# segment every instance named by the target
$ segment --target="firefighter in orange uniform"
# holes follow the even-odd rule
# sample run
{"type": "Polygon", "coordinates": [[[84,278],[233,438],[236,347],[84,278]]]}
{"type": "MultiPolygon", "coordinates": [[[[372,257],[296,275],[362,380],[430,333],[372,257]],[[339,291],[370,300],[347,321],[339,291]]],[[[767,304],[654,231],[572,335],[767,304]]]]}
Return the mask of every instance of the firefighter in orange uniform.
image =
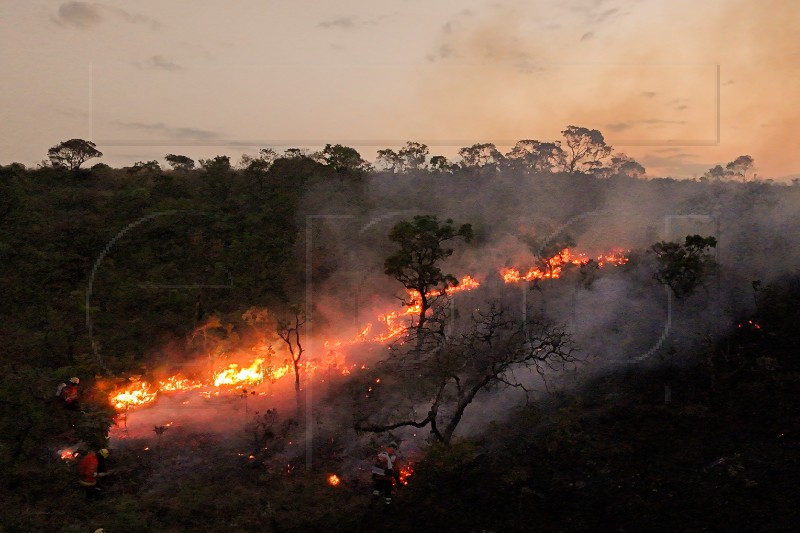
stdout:
{"type": "Polygon", "coordinates": [[[80,380],[76,377],[72,377],[67,383],[63,383],[57,388],[56,396],[60,398],[64,405],[67,409],[77,410],[79,407],[79,386],[80,380]]]}
{"type": "Polygon", "coordinates": [[[99,489],[97,488],[98,466],[99,463],[97,455],[94,451],[89,451],[81,460],[78,465],[79,475],[79,483],[85,490],[87,500],[92,500],[97,498],[99,489]]]}
{"type": "Polygon", "coordinates": [[[383,494],[384,500],[387,505],[391,504],[393,482],[396,481],[400,485],[399,474],[399,470],[396,465],[397,459],[395,452],[396,443],[392,442],[386,449],[378,454],[376,462],[372,469],[373,491],[373,496],[379,496],[383,494]]]}

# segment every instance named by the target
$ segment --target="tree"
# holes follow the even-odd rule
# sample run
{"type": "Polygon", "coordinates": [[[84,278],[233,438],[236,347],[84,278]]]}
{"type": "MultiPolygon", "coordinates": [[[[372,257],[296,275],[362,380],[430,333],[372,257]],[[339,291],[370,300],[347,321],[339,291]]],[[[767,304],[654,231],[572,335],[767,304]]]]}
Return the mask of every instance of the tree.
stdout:
{"type": "Polygon", "coordinates": [[[536,140],[520,140],[506,156],[506,159],[512,170],[524,170],[536,173],[551,172],[563,164],[564,153],[559,142],[547,143],[542,143],[536,140]]]}
{"type": "MultiPolygon", "coordinates": [[[[16,162],[6,166],[0,166],[0,223],[4,223],[10,215],[16,211],[24,205],[24,189],[22,185],[21,177],[24,173],[24,167],[16,162]]],[[[0,239],[0,255],[3,251],[3,241],[0,239]]],[[[0,233],[1,238],[3,233],[0,233]]]]}
{"type": "Polygon", "coordinates": [[[393,150],[388,148],[386,149],[378,150],[376,160],[376,164],[389,172],[396,173],[401,171],[403,167],[402,164],[402,160],[399,154],[393,150]]]}
{"type": "Polygon", "coordinates": [[[603,135],[597,130],[571,125],[561,132],[565,139],[566,148],[563,168],[568,173],[591,171],[601,166],[601,161],[611,153],[612,148],[606,144],[603,135]]]}
{"type": "Polygon", "coordinates": [[[296,411],[297,416],[299,419],[301,410],[300,387],[300,365],[304,350],[301,341],[301,334],[300,332],[306,321],[305,312],[298,306],[292,306],[290,309],[290,317],[277,320],[277,332],[279,336],[284,342],[289,350],[291,362],[295,377],[296,411]]]}
{"type": "Polygon", "coordinates": [[[427,145],[420,143],[408,141],[405,146],[400,149],[397,154],[401,161],[403,171],[412,170],[416,170],[424,167],[429,153],[429,150],[427,145]]]}
{"type": "Polygon", "coordinates": [[[677,298],[682,298],[691,294],[703,282],[706,277],[716,271],[717,264],[714,258],[707,253],[707,249],[716,247],[717,241],[713,236],[703,237],[699,235],[690,235],[685,238],[684,243],[663,241],[655,244],[650,248],[656,255],[659,267],[653,277],[659,282],[670,287],[677,298]]]}
{"type": "Polygon", "coordinates": [[[299,148],[289,148],[284,151],[284,158],[290,159],[305,158],[309,157],[307,149],[299,148]]]}
{"type": "Polygon", "coordinates": [[[504,160],[503,156],[496,148],[494,144],[490,143],[483,143],[461,148],[458,152],[462,159],[462,165],[469,168],[496,166],[504,160]]]}
{"type": "Polygon", "coordinates": [[[359,175],[366,173],[370,166],[368,162],[361,158],[360,153],[353,148],[337,144],[336,145],[326,144],[321,154],[322,161],[327,165],[331,167],[338,173],[347,173],[359,175]]]}
{"type": "Polygon", "coordinates": [[[154,172],[160,172],[161,170],[160,164],[156,160],[146,161],[148,162],[141,161],[137,162],[131,167],[128,170],[129,173],[137,173],[143,171],[147,173],[154,172]]]}
{"type": "Polygon", "coordinates": [[[754,165],[754,159],[748,155],[743,155],[738,157],[733,161],[726,164],[726,173],[729,178],[739,178],[745,182],[754,165]]]}
{"type": "Polygon", "coordinates": [[[438,441],[449,446],[465,411],[481,393],[502,387],[515,387],[527,391],[526,385],[517,375],[523,371],[533,370],[544,376],[547,369],[555,369],[577,361],[571,339],[564,329],[536,320],[514,319],[500,304],[490,303],[485,311],[475,310],[464,330],[451,336],[439,335],[440,342],[420,358],[415,356],[413,370],[408,373],[407,357],[389,358],[381,368],[387,385],[376,391],[378,398],[358,398],[365,411],[358,416],[355,426],[358,431],[383,432],[406,426],[421,428],[429,426],[432,436],[438,441]],[[378,401],[383,390],[391,394],[394,388],[401,390],[403,395],[399,400],[383,402],[378,401]],[[428,406],[425,416],[414,416],[415,406],[421,403],[428,406]]]}
{"type": "Polygon", "coordinates": [[[230,171],[231,169],[230,157],[226,155],[219,155],[211,159],[200,159],[199,162],[200,166],[208,173],[220,174],[224,174],[230,171]]]}
{"type": "Polygon", "coordinates": [[[62,168],[66,168],[76,173],[82,164],[88,160],[93,158],[102,157],[103,153],[96,149],[95,143],[81,139],[72,139],[60,143],[52,147],[48,151],[48,156],[53,167],[62,168]]]}
{"type": "Polygon", "coordinates": [[[388,148],[377,151],[376,165],[393,173],[397,173],[424,168],[429,152],[427,145],[420,143],[409,141],[397,151],[388,148]]]}
{"type": "MultiPolygon", "coordinates": [[[[399,246],[399,250],[386,259],[383,272],[402,283],[405,288],[418,294],[419,302],[419,312],[416,327],[419,331],[424,328],[428,313],[433,302],[444,294],[447,287],[457,285],[458,281],[453,275],[443,273],[439,266],[440,262],[453,254],[454,250],[445,245],[450,241],[461,239],[469,243],[474,235],[470,224],[464,224],[457,228],[453,226],[453,221],[449,218],[443,224],[433,215],[414,216],[413,222],[402,221],[395,225],[390,232],[388,238],[399,246]],[[435,288],[440,295],[431,295],[435,288]]],[[[416,305],[413,299],[403,301],[404,305],[416,305]]]]}
{"type": "Polygon", "coordinates": [[[754,164],[754,159],[748,155],[743,155],[738,157],[733,161],[726,164],[724,168],[720,165],[716,165],[705,172],[701,178],[701,181],[721,181],[735,178],[739,178],[745,182],[752,171],[754,164]]]}
{"type": "Polygon", "coordinates": [[[175,170],[179,170],[188,171],[193,169],[195,165],[194,160],[186,156],[180,155],[170,154],[165,155],[165,159],[170,166],[175,170]]]}
{"type": "Polygon", "coordinates": [[[432,171],[442,173],[451,173],[458,168],[457,165],[451,164],[445,156],[439,155],[430,157],[430,167],[432,171]]]}
{"type": "Polygon", "coordinates": [[[633,178],[641,178],[645,173],[645,168],[635,160],[622,153],[618,154],[619,155],[612,156],[608,170],[609,175],[625,176],[633,178]]]}

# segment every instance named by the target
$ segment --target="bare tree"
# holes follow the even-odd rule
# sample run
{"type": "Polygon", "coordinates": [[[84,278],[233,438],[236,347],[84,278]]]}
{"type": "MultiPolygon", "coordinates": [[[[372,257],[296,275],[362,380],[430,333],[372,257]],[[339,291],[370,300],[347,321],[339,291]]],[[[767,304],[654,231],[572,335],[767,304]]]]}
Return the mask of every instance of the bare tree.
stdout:
{"type": "Polygon", "coordinates": [[[480,394],[494,389],[513,387],[529,392],[521,375],[532,370],[543,376],[549,370],[558,370],[577,361],[572,340],[562,327],[547,324],[543,321],[513,318],[499,303],[490,303],[485,311],[475,311],[462,332],[450,336],[442,334],[430,337],[440,339],[435,348],[428,345],[423,352],[411,348],[392,356],[383,363],[386,385],[380,389],[382,394],[393,396],[391,389],[402,387],[402,395],[390,401],[372,402],[370,397],[359,396],[363,409],[357,417],[355,430],[371,432],[383,432],[406,426],[421,428],[430,427],[432,438],[449,446],[466,410],[480,394]],[[416,412],[420,405],[426,405],[427,412],[423,415],[416,412]]]}
{"type": "Polygon", "coordinates": [[[300,382],[300,366],[302,357],[304,353],[304,349],[301,342],[301,330],[306,322],[305,312],[298,306],[293,306],[290,311],[291,317],[277,320],[277,333],[287,346],[290,356],[295,378],[295,385],[297,416],[299,417],[301,409],[300,382]]]}

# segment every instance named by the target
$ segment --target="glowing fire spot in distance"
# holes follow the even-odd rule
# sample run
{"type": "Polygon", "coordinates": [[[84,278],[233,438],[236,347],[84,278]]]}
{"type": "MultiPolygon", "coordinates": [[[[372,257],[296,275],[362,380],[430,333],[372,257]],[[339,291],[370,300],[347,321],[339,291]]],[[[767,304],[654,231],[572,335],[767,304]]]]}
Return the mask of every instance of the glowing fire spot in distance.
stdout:
{"type": "Polygon", "coordinates": [[[339,477],[336,474],[332,474],[328,476],[327,481],[329,485],[333,486],[337,486],[339,485],[341,481],[339,477]]]}

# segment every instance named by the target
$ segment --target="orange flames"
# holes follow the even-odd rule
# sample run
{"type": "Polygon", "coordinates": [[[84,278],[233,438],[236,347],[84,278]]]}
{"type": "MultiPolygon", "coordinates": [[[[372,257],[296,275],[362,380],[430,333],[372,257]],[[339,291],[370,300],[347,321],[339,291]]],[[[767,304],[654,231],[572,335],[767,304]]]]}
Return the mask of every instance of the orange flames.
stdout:
{"type": "MultiPolygon", "coordinates": [[[[542,279],[556,279],[560,278],[563,268],[570,264],[580,266],[588,263],[590,259],[584,254],[573,254],[567,247],[560,252],[544,261],[542,265],[531,267],[524,275],[516,268],[501,269],[500,274],[506,283],[516,283],[522,281],[530,281],[542,279]]],[[[613,249],[610,253],[599,255],[595,260],[599,268],[607,264],[620,265],[627,263],[628,259],[625,255],[626,251],[622,249],[613,249]]]]}
{"type": "Polygon", "coordinates": [[[248,367],[239,369],[239,365],[235,364],[230,364],[228,368],[216,374],[214,378],[214,386],[219,387],[223,385],[258,384],[264,381],[265,374],[262,365],[264,359],[258,358],[248,367]]]}
{"type": "Polygon", "coordinates": [[[179,377],[180,376],[174,376],[160,382],[158,389],[160,392],[179,391],[185,391],[203,387],[203,383],[179,377]]]}
{"type": "Polygon", "coordinates": [[[58,450],[59,456],[62,461],[71,461],[77,458],[79,454],[74,450],[67,448],[66,449],[58,450]]]}
{"type": "MultiPolygon", "coordinates": [[[[233,363],[213,373],[211,378],[203,381],[196,381],[177,375],[153,384],[143,381],[138,381],[128,387],[115,390],[110,396],[111,405],[120,412],[152,403],[159,394],[200,389],[200,394],[205,397],[220,393],[220,389],[228,390],[245,385],[254,386],[266,381],[274,382],[294,372],[289,360],[278,366],[265,365],[265,357],[260,357],[245,365],[233,363]]],[[[302,361],[300,367],[304,372],[312,373],[318,370],[333,370],[346,376],[356,369],[356,365],[348,365],[341,351],[337,349],[340,345],[367,342],[382,343],[400,336],[409,326],[414,317],[421,313],[421,299],[418,292],[409,290],[406,304],[402,310],[379,315],[377,320],[385,326],[383,333],[372,333],[372,323],[365,325],[356,336],[345,343],[338,341],[325,341],[324,346],[329,350],[323,361],[302,361]]],[[[500,272],[506,283],[559,278],[564,267],[569,264],[580,265],[586,264],[589,260],[585,254],[574,254],[566,248],[537,266],[531,268],[523,275],[519,269],[504,269],[500,272]]],[[[599,267],[608,264],[621,265],[628,261],[623,249],[616,249],[595,259],[599,267]]],[[[446,288],[444,292],[448,295],[480,288],[480,281],[468,275],[461,278],[458,285],[446,288]]],[[[441,289],[429,292],[428,297],[442,296],[441,289]]],[[[253,348],[256,353],[262,353],[265,346],[261,344],[253,348]]],[[[272,347],[267,345],[268,351],[273,354],[272,347]]],[[[367,365],[360,365],[363,370],[367,365]]]]}
{"type": "MultiPolygon", "coordinates": [[[[400,312],[395,311],[384,315],[379,315],[378,320],[386,325],[387,332],[370,339],[374,342],[384,342],[400,335],[406,330],[407,326],[406,319],[412,318],[421,312],[421,299],[418,291],[411,290],[407,290],[408,296],[407,302],[404,310],[400,312]]],[[[447,295],[451,295],[458,292],[474,290],[480,286],[480,282],[475,279],[470,275],[466,275],[460,280],[458,285],[449,287],[444,290],[447,295]]],[[[436,297],[441,295],[441,290],[435,290],[427,293],[427,297],[436,297]]]]}
{"type": "Polygon", "coordinates": [[[123,411],[132,407],[136,407],[150,403],[155,400],[157,392],[152,390],[150,384],[146,382],[139,382],[138,387],[130,390],[117,391],[112,393],[111,402],[114,407],[118,410],[123,411]]]}
{"type": "Polygon", "coordinates": [[[327,483],[331,486],[337,486],[341,483],[341,479],[335,474],[332,474],[327,477],[327,483]]]}

